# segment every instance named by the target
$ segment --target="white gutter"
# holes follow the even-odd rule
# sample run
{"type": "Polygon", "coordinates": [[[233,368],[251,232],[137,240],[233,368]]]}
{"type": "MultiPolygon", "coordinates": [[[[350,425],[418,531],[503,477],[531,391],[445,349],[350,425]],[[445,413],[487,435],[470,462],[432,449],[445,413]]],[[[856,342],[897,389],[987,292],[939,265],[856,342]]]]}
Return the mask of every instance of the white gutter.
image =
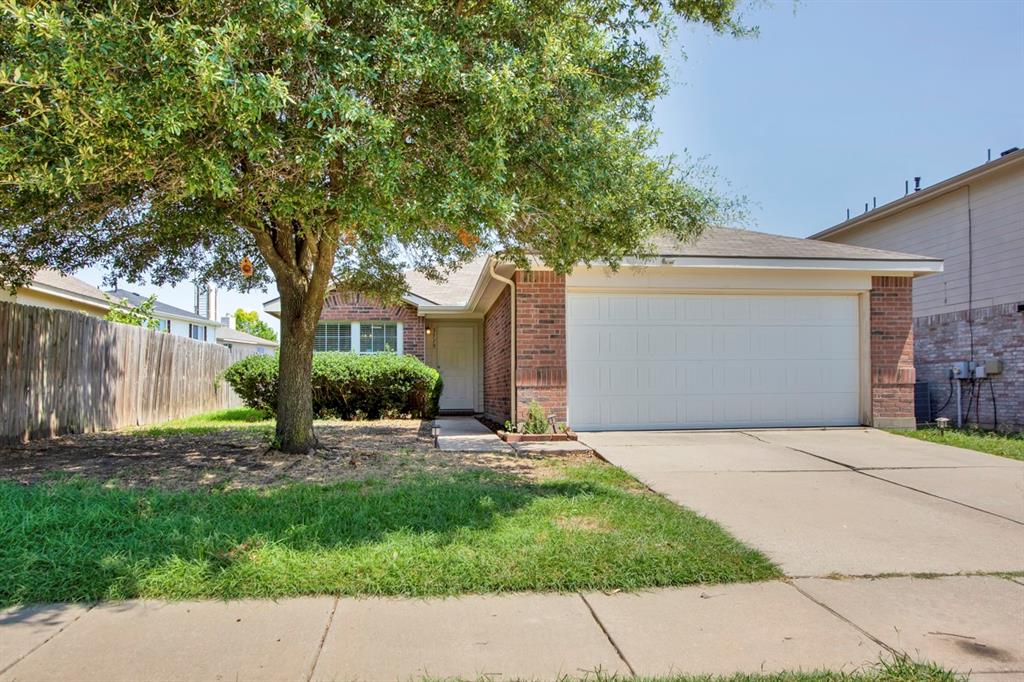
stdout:
{"type": "Polygon", "coordinates": [[[495,261],[492,257],[488,259],[488,272],[492,278],[509,286],[510,294],[510,410],[511,421],[514,425],[517,421],[516,362],[516,287],[513,280],[497,274],[495,270],[495,261]]]}

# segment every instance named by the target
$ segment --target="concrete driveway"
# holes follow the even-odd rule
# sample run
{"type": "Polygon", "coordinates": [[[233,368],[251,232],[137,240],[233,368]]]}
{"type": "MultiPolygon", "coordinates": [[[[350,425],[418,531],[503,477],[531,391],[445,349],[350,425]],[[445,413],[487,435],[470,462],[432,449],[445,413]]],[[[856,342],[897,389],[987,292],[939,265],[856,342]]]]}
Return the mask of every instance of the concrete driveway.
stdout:
{"type": "Polygon", "coordinates": [[[665,496],[722,524],[737,537],[771,556],[789,576],[868,575],[903,573],[1024,572],[1024,463],[963,449],[924,442],[872,429],[832,429],[828,430],[762,430],[719,432],[596,432],[580,434],[582,441],[665,496]]]}

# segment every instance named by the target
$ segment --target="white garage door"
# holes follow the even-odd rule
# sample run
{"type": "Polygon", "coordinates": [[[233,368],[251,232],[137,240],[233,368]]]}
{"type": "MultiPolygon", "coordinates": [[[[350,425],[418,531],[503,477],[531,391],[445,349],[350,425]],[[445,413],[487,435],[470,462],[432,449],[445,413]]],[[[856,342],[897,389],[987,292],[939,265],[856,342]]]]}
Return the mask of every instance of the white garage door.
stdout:
{"type": "Polygon", "coordinates": [[[567,298],[568,386],[568,420],[576,430],[699,428],[858,425],[858,304],[856,296],[645,295],[570,293],[567,298]]]}

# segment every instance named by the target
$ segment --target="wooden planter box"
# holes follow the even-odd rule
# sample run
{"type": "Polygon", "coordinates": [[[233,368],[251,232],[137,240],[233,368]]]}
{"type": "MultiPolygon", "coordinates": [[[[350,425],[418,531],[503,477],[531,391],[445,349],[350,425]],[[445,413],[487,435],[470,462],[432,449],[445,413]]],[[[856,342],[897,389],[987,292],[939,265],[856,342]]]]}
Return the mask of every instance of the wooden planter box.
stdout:
{"type": "Polygon", "coordinates": [[[534,434],[520,433],[511,433],[501,430],[496,433],[501,439],[509,443],[526,442],[544,442],[573,441],[577,441],[577,435],[572,431],[557,433],[534,434]]]}

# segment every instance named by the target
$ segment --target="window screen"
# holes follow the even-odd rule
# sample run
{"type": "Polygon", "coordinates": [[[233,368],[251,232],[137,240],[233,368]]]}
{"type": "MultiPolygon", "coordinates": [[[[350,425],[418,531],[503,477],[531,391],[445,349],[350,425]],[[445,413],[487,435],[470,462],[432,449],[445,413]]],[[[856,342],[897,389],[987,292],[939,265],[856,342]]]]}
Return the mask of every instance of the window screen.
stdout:
{"type": "Polygon", "coordinates": [[[361,353],[392,352],[397,352],[398,348],[396,323],[360,323],[360,349],[361,353]]]}
{"type": "Polygon", "coordinates": [[[351,351],[351,323],[322,322],[317,325],[314,341],[314,351],[351,351]]]}

